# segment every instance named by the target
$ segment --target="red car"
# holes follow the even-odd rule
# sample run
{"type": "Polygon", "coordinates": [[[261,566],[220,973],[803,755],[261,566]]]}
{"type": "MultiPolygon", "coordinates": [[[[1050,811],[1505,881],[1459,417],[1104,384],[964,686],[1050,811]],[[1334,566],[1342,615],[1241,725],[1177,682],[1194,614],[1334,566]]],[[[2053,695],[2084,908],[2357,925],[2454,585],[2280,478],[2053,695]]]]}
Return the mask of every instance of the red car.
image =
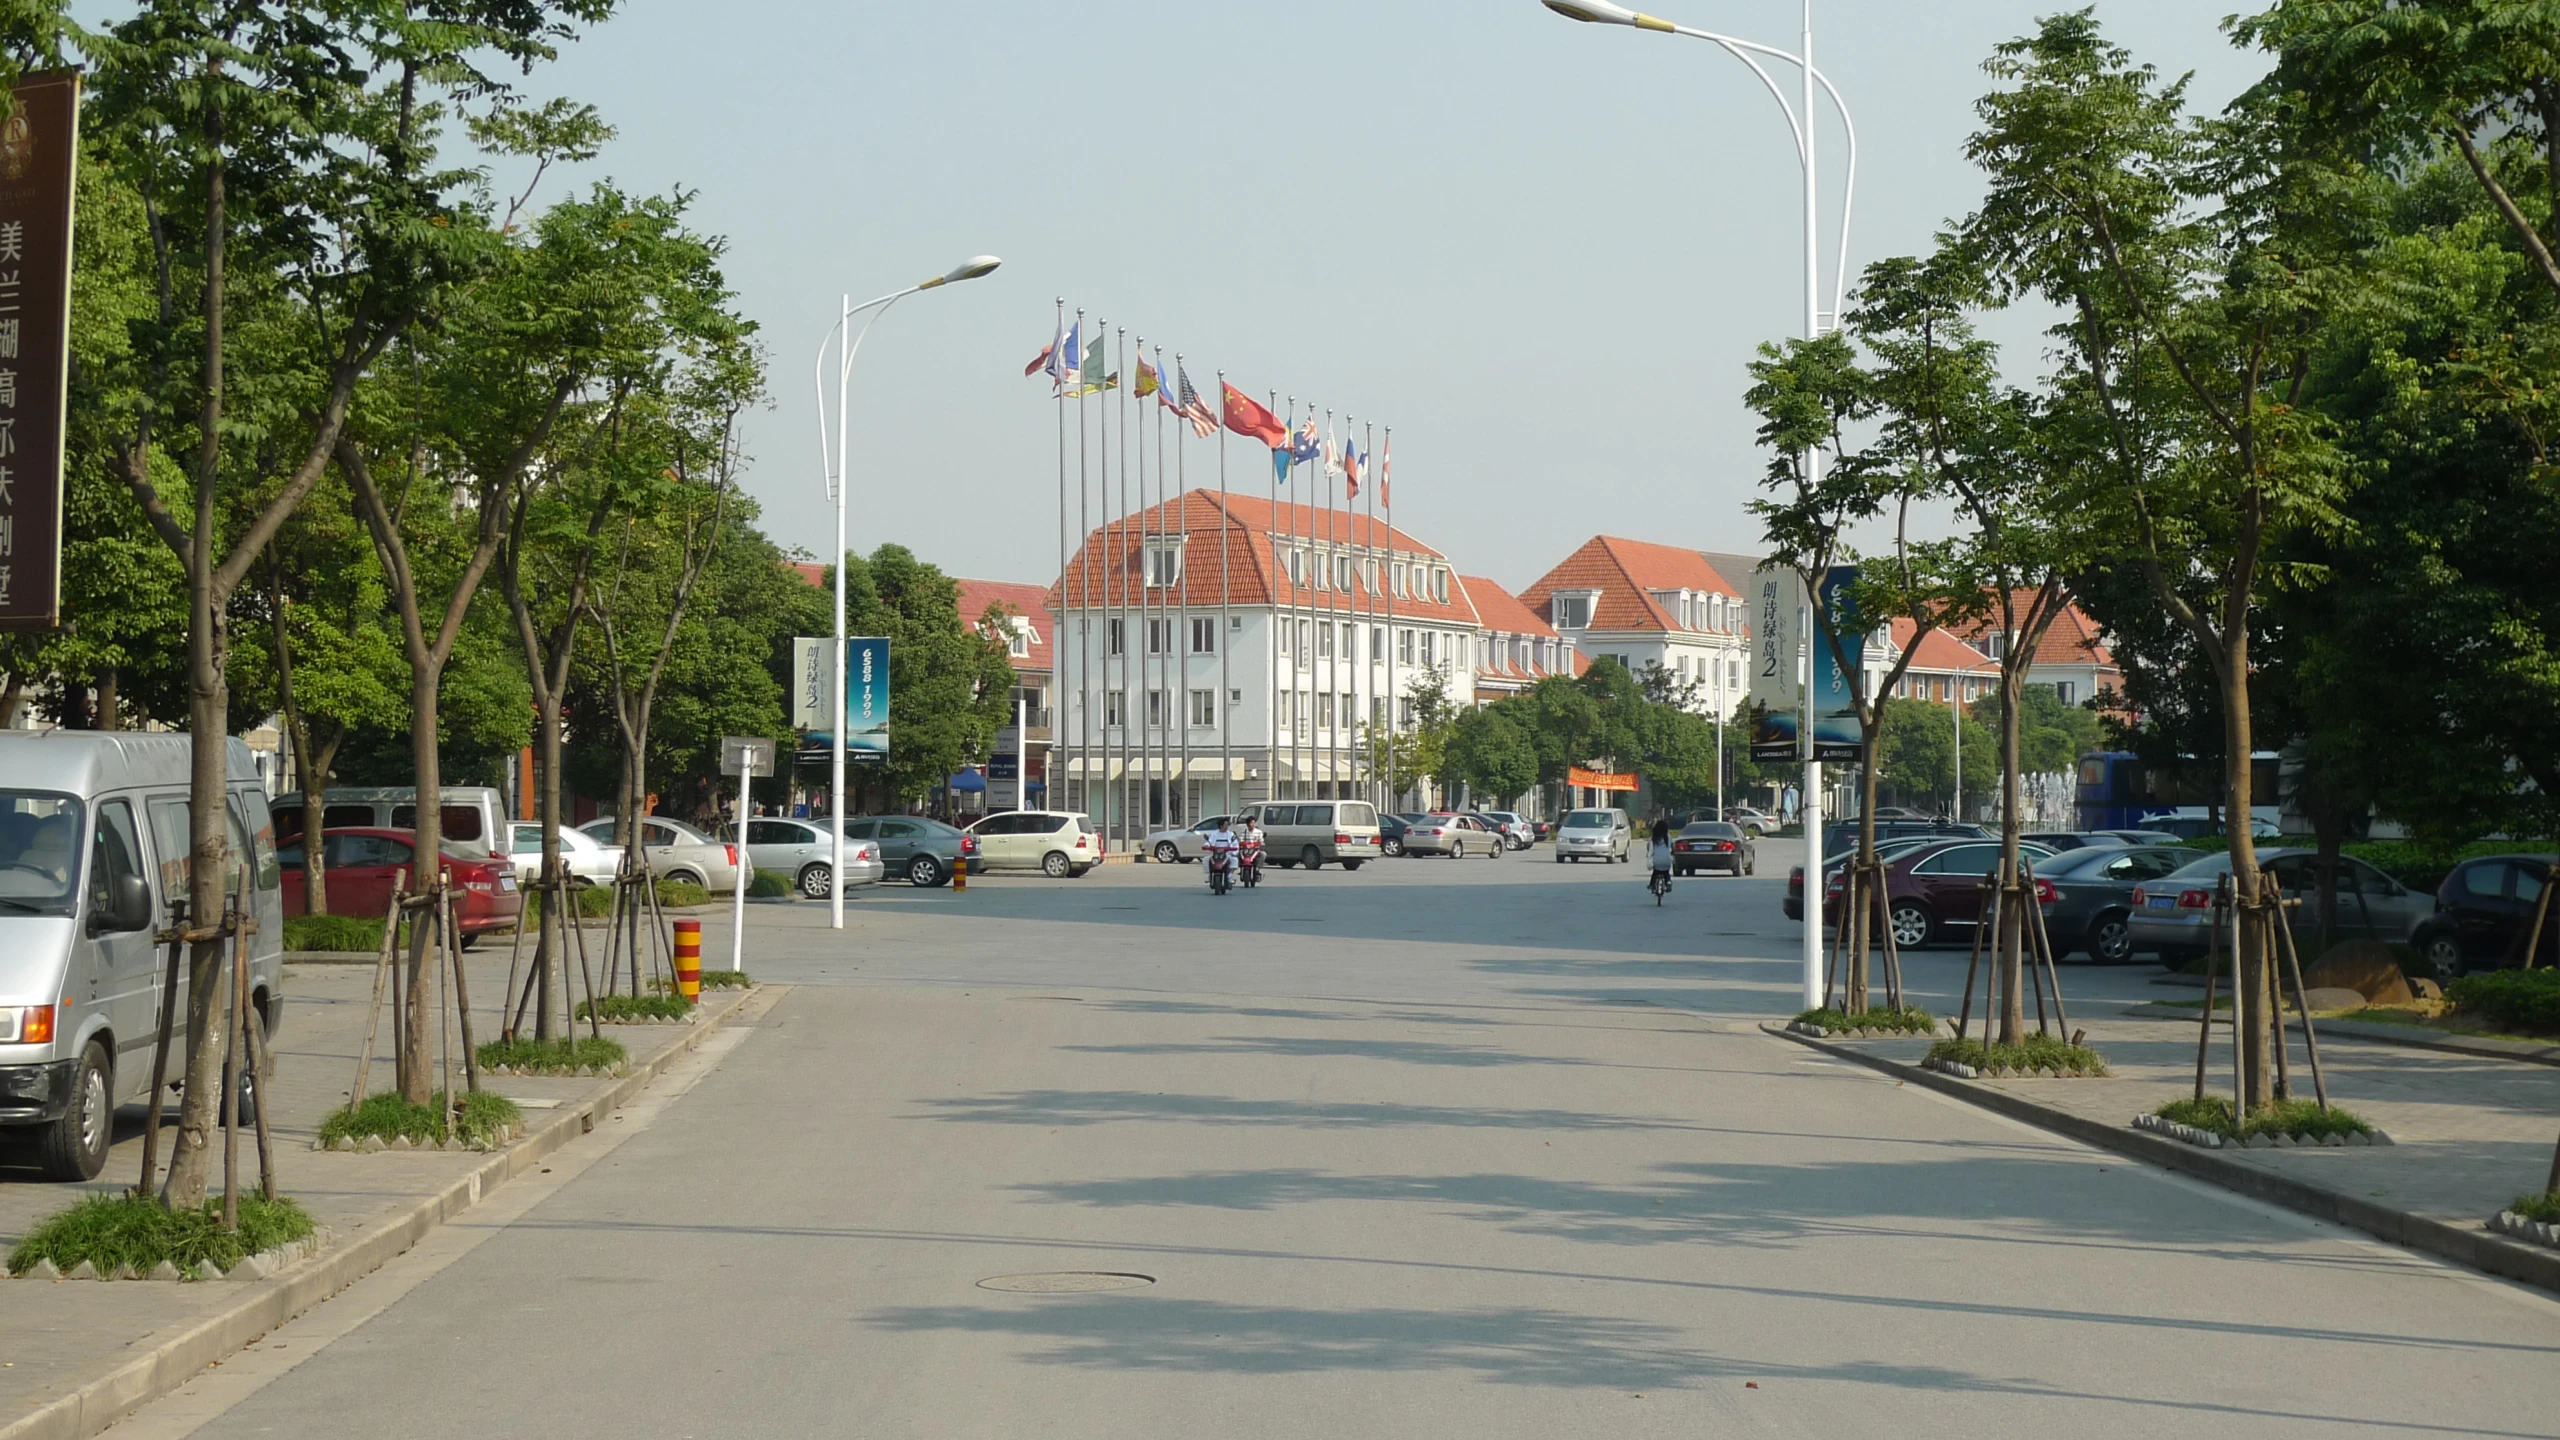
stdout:
{"type": "MultiPolygon", "coordinates": [[[[1983,875],[1997,866],[2001,848],[1998,841],[1954,840],[1920,847],[1883,861],[1889,899],[1888,916],[1897,948],[1918,949],[1931,943],[1970,937],[1979,916],[1983,875]]],[[[1846,875],[1832,870],[1825,888],[1824,923],[1835,928],[1840,920],[1846,875]]],[[[2022,855],[2031,866],[2054,853],[2040,845],[2022,844],[2022,855]]],[[[2040,877],[2034,881],[2038,901],[2050,904],[2056,899],[2055,886],[2040,877]]]]}
{"type": "MultiPolygon", "coordinates": [[[[333,828],[322,832],[330,914],[377,919],[384,915],[402,871],[416,868],[414,831],[385,828],[333,828]]],[[[444,860],[456,887],[455,921],[466,940],[486,931],[513,928],[523,906],[512,859],[464,856],[448,851],[444,860]]],[[[303,843],[297,838],[279,845],[284,911],[287,918],[306,914],[303,843]]]]}

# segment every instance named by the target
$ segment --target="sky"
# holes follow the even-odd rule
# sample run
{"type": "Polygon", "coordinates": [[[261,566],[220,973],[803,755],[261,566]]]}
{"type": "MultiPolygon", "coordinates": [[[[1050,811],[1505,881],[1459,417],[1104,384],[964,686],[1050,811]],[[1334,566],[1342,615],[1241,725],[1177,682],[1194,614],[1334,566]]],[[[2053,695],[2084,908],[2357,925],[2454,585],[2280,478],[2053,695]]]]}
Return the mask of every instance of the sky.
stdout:
{"type": "MultiPolygon", "coordinates": [[[[1047,583],[1058,568],[1058,413],[1046,383],[1021,372],[1052,333],[1057,301],[1184,356],[1194,383],[1215,402],[1215,375],[1394,429],[1396,524],[1472,572],[1521,589],[1595,532],[1734,553],[1761,549],[1747,506],[1767,473],[1742,396],[1755,346],[1801,332],[1801,181],[1785,118],[1757,78],[1714,45],[1564,19],[1531,0],[1363,0],[918,4],[630,0],[525,86],[594,103],[619,134],[596,161],[545,179],[548,196],[607,177],[632,190],[692,192],[694,225],[728,240],[727,276],[770,351],[772,403],[748,419],[748,486],[778,542],[821,555],[831,543],[811,363],[847,292],[859,303],[986,252],[1005,261],[993,276],[904,300],[869,335],[854,372],[849,498],[854,549],[895,541],[959,576],[1047,583]]],[[[2028,30],[2052,0],[1816,0],[1815,60],[1850,104],[1860,148],[1849,266],[1921,249],[1980,193],[1961,151],[1992,47],[2028,30]]],[[[2218,107],[2263,68],[2219,33],[2235,0],[2097,0],[2111,36],[2218,107]]],[[[1802,15],[1792,0],[1653,0],[1670,18],[1793,51],[1802,15]]],[[[1833,266],[1845,146],[1828,119],[1816,143],[1825,190],[1824,274],[1833,266]]],[[[1990,326],[2020,380],[2039,369],[2036,316],[1990,326]]],[[[1267,492],[1269,466],[1250,440],[1232,441],[1230,482],[1267,492]]],[[[1187,472],[1215,476],[1212,443],[1193,442],[1187,472]]]]}

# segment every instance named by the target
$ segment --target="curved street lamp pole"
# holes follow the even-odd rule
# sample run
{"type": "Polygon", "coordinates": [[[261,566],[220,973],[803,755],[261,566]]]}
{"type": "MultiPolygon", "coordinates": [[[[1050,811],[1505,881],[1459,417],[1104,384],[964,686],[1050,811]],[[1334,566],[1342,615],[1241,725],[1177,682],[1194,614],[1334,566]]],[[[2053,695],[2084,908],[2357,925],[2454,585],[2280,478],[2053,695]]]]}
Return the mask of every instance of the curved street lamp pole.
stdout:
{"type": "Polygon", "coordinates": [[[847,542],[847,485],[850,372],[868,331],[900,298],[989,274],[1002,262],[995,256],[976,256],[945,273],[856,305],[843,296],[839,322],[822,338],[813,367],[824,482],[835,506],[833,681],[833,718],[830,765],[832,820],[830,911],[832,929],[843,929],[844,853],[847,692],[847,589],[844,565],[847,542]],[[845,340],[838,352],[835,447],[830,458],[824,370],[828,347],[841,337],[845,340]],[[850,328],[853,315],[873,311],[858,333],[850,328]]]}
{"type": "MultiPolygon", "coordinates": [[[[1847,142],[1847,173],[1830,315],[1834,324],[1845,295],[1848,226],[1854,206],[1856,135],[1844,99],[1813,63],[1812,0],[1804,0],[1800,52],[1793,53],[1731,36],[1687,26],[1600,0],[1542,0],[1548,9],[1575,21],[1618,25],[1703,40],[1716,45],[1750,68],[1785,112],[1796,146],[1803,175],[1804,336],[1817,339],[1826,328],[1820,285],[1816,97],[1817,84],[1839,115],[1847,142]],[[1800,73],[1800,94],[1794,103],[1760,61],[1761,56],[1797,66],[1800,73]]],[[[1817,895],[1823,872],[1821,764],[1814,756],[1813,692],[1820,665],[1820,643],[1814,624],[1806,624],[1805,710],[1799,724],[1805,771],[1800,809],[1805,832],[1806,895],[1817,895]]],[[[1815,1008],[1823,1002],[1822,929],[1809,905],[1802,938],[1802,979],[1804,1008],[1815,1008]]],[[[1808,483],[1819,476],[1820,452],[1809,449],[1801,460],[1808,483]]]]}

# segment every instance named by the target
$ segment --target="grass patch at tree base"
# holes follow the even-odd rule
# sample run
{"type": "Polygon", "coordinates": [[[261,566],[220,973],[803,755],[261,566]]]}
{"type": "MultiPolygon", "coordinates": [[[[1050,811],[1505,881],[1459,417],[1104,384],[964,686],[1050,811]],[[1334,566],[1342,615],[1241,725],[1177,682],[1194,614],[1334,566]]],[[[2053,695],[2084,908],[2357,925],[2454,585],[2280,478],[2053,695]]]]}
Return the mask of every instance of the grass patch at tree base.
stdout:
{"type": "Polygon", "coordinates": [[[787,878],[778,871],[758,871],[749,882],[748,893],[749,898],[786,898],[795,894],[794,888],[787,878]]]}
{"type": "Polygon", "coordinates": [[[288,917],[284,923],[284,949],[288,952],[378,952],[382,941],[383,923],[381,919],[321,914],[288,917]]]}
{"type": "Polygon", "coordinates": [[[1862,1030],[1921,1035],[1933,1033],[1937,1024],[1936,1018],[1917,1006],[1906,1006],[1898,1010],[1888,1007],[1872,1007],[1864,1011],[1852,1013],[1829,1007],[1807,1010],[1795,1017],[1794,1024],[1820,1028],[1833,1033],[1862,1030]]]}
{"type": "Polygon", "coordinates": [[[2153,1113],[2164,1119],[2238,1141],[2257,1135],[2318,1139],[2330,1135],[2373,1135],[2374,1126],[2350,1112],[2333,1105],[2324,1112],[2315,1101],[2296,1099],[2269,1102],[2240,1121],[2235,1121],[2231,1102],[2223,1096],[2209,1096],[2201,1100],[2183,1099],[2165,1104],[2153,1113]]]}
{"type": "Polygon", "coordinates": [[[2109,1073],[2104,1058],[2091,1048],[2071,1044],[2049,1035],[2036,1034],[2015,1045],[1987,1043],[1978,1039],[1946,1039],[1933,1044],[1923,1063],[1934,1065],[1959,1064],[1988,1074],[2006,1071],[2076,1076],[2103,1076],[2109,1073]]]}
{"type": "Polygon", "coordinates": [[[253,1193],[238,1197],[239,1229],[225,1231],[218,1198],[195,1210],[170,1210],[151,1197],[94,1195],[44,1221],[8,1252],[7,1270],[15,1276],[46,1260],[66,1272],[86,1261],[105,1274],[123,1265],[142,1275],[166,1261],[190,1278],[201,1263],[226,1271],[250,1255],[282,1246],[311,1235],[316,1227],[307,1213],[289,1198],[269,1201],[253,1193]]]}
{"type": "MultiPolygon", "coordinates": [[[[414,1144],[443,1139],[445,1092],[435,1092],[424,1106],[404,1102],[396,1092],[386,1091],[370,1096],[362,1104],[335,1110],[322,1122],[318,1138],[325,1147],[342,1138],[357,1141],[374,1136],[386,1142],[405,1137],[414,1144]]],[[[463,1094],[453,1117],[453,1134],[467,1143],[483,1147],[498,1143],[503,1133],[522,1122],[522,1111],[513,1100],[489,1091],[476,1091],[463,1094]]]]}
{"type": "Polygon", "coordinates": [[[503,1067],[519,1072],[574,1072],[590,1068],[617,1072],[628,1063],[628,1050],[618,1041],[598,1036],[548,1040],[521,1038],[511,1041],[496,1041],[481,1045],[477,1052],[478,1064],[485,1070],[503,1067]]]}
{"type": "Polygon", "coordinates": [[[2543,1223],[2560,1224],[2560,1192],[2547,1194],[2519,1196],[2506,1208],[2524,1219],[2543,1223]]]}
{"type": "Polygon", "coordinates": [[[661,993],[642,996],[607,995],[592,1001],[579,1001],[574,1016],[582,1020],[590,1018],[591,1009],[596,1018],[604,1022],[635,1020],[681,1020],[689,1016],[694,1007],[681,996],[661,993]]]}
{"type": "Polygon", "coordinates": [[[736,988],[740,989],[751,988],[755,982],[745,972],[736,970],[707,970],[700,971],[700,985],[703,990],[736,988]]]}

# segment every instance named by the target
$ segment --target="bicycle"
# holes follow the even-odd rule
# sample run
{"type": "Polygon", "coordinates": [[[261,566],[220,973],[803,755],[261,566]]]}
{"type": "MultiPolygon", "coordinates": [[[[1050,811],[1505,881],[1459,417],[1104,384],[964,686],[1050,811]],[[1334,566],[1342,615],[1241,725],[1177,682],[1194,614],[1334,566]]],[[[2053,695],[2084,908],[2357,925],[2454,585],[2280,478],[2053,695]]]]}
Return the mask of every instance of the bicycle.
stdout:
{"type": "Polygon", "coordinates": [[[1656,898],[1657,906],[1661,906],[1672,888],[1672,877],[1668,870],[1655,870],[1651,874],[1648,884],[1648,888],[1656,898]]]}

